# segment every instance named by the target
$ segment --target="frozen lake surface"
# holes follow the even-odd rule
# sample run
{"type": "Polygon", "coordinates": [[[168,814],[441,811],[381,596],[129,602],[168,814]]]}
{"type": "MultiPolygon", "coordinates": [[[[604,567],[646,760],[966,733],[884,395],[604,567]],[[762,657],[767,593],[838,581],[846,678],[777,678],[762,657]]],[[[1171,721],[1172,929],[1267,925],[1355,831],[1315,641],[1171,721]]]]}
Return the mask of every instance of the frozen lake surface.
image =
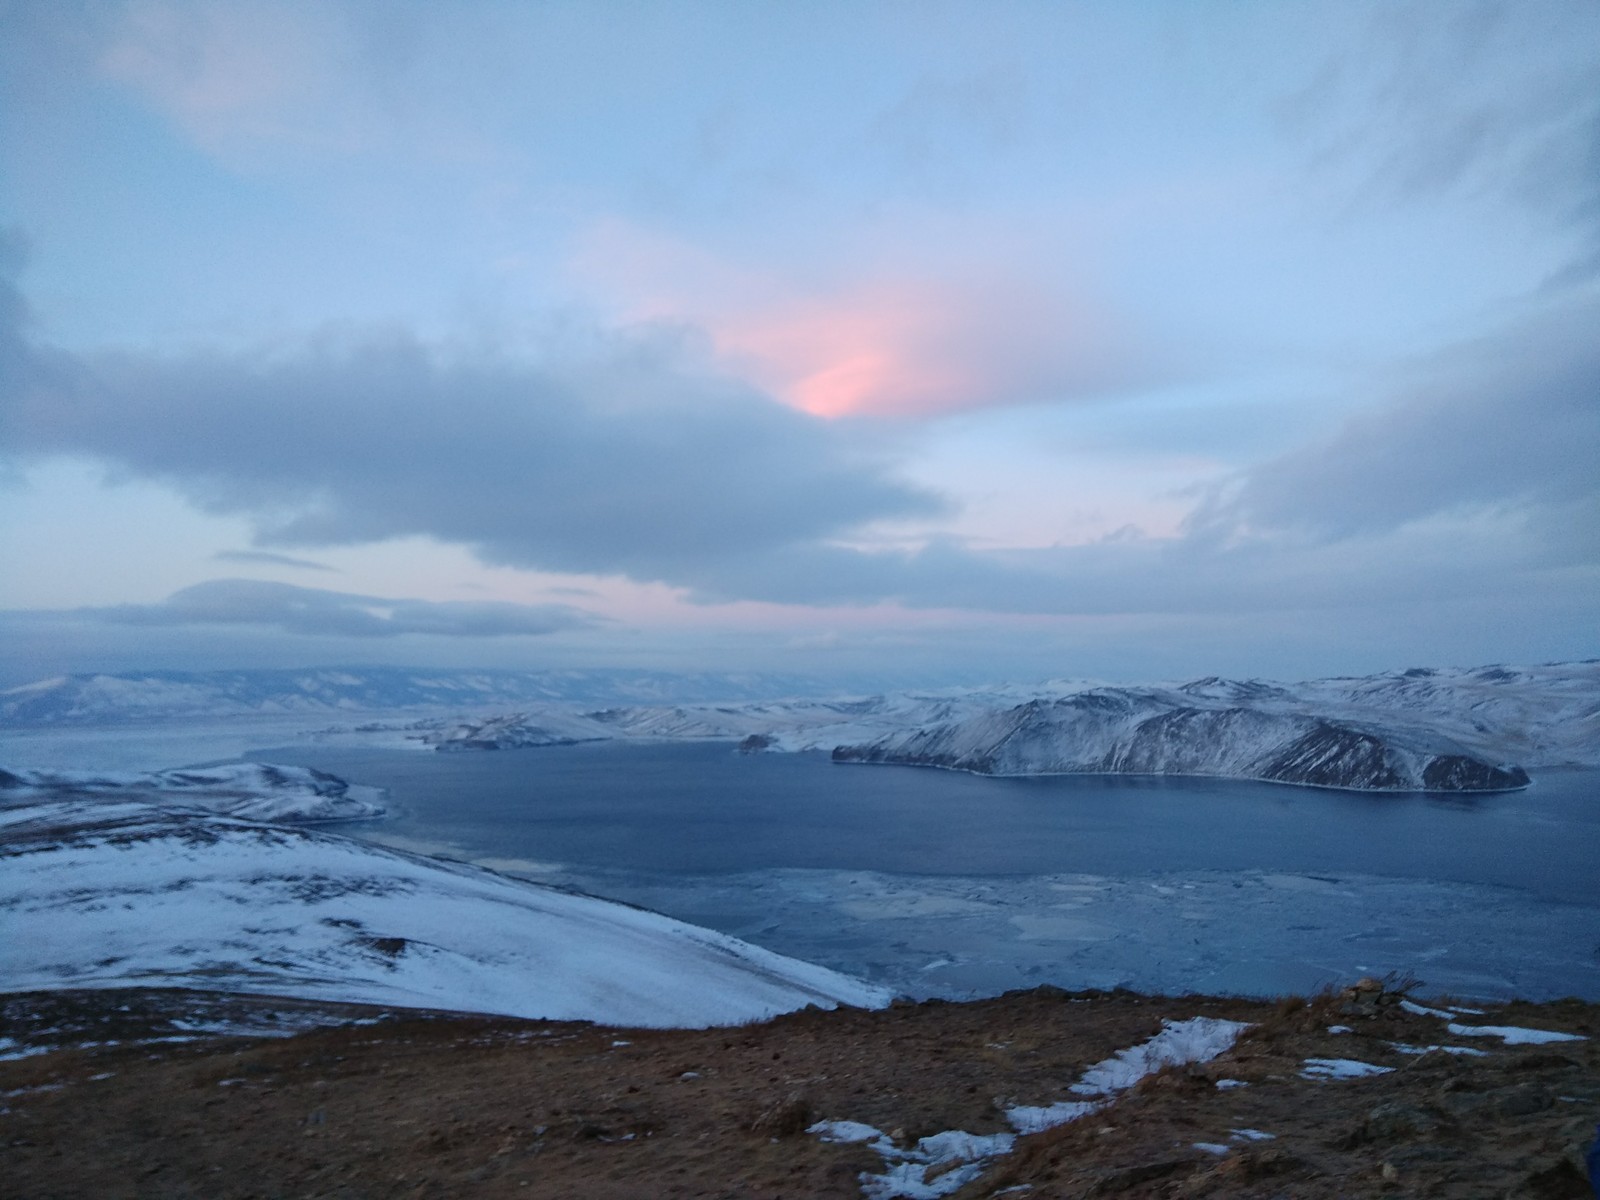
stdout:
{"type": "Polygon", "coordinates": [[[1600,771],[1545,772],[1524,792],[1456,797],[1356,794],[1230,781],[1095,777],[996,779],[908,768],[836,766],[820,755],[737,755],[725,743],[607,744],[454,754],[295,745],[251,756],[314,766],[390,790],[394,819],[342,827],[369,840],[438,853],[653,908],[918,995],[967,996],[1040,983],[1169,991],[1299,992],[1362,974],[1413,971],[1431,991],[1482,997],[1600,995],[1600,771]]]}

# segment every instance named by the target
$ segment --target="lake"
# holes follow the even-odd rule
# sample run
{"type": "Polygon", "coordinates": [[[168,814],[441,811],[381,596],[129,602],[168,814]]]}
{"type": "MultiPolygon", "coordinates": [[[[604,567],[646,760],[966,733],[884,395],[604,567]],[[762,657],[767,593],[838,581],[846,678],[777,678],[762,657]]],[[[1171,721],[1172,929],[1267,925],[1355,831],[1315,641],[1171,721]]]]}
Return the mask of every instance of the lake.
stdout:
{"type": "Polygon", "coordinates": [[[523,876],[631,901],[921,994],[966,995],[1034,982],[1269,992],[1305,989],[1355,973],[1413,970],[1436,989],[1481,994],[1600,994],[1600,771],[1546,771],[1524,792],[1461,796],[1363,794],[1224,780],[1088,776],[1000,779],[914,768],[836,765],[820,754],[738,754],[724,743],[599,743],[578,746],[451,754],[296,745],[251,753],[251,758],[308,765],[390,790],[393,818],[343,826],[353,836],[482,863],[523,876]]]}

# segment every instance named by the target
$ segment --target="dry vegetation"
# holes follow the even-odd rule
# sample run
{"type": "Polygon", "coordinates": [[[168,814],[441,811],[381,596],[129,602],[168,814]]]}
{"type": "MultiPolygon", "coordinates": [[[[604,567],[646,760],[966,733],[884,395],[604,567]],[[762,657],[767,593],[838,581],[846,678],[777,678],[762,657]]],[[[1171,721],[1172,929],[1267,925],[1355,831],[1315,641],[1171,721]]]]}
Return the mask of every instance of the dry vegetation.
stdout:
{"type": "MultiPolygon", "coordinates": [[[[4,1197],[859,1197],[861,1172],[882,1169],[869,1147],[827,1144],[804,1131],[820,1117],[874,1124],[904,1144],[943,1130],[1002,1131],[1006,1106],[1061,1101],[1084,1068],[1159,1031],[1161,1019],[1209,1015],[1256,1023],[1222,1059],[1153,1075],[1102,1112],[1020,1141],[956,1196],[1335,1197],[1339,1196],[1588,1197],[1581,1161],[1600,1111],[1600,1006],[1582,1003],[1514,1004],[1468,1020],[1582,1033],[1588,1040],[1525,1046],[1447,1035],[1442,1020],[1403,1011],[1394,992],[1334,995],[1274,1004],[1229,999],[1064,992],[1048,988],[975,1003],[904,1005],[880,1012],[802,1012],[758,1026],[708,1031],[625,1031],[573,1024],[420,1015],[272,1039],[153,1043],[197,1004],[192,994],[130,992],[8,998],[3,1010],[12,1038],[118,1042],[0,1062],[4,1197]],[[1353,1058],[1395,1069],[1376,1078],[1317,1082],[1300,1075],[1308,1057],[1353,1058]],[[1404,1054],[1394,1043],[1474,1045],[1488,1055],[1404,1054]],[[1225,1156],[1196,1148],[1199,1142],[1229,1145],[1225,1156]],[[1252,1142],[1239,1128],[1275,1135],[1252,1142]]],[[[293,1003],[213,997],[203,1002],[257,1020],[293,1017],[293,1003]]]]}

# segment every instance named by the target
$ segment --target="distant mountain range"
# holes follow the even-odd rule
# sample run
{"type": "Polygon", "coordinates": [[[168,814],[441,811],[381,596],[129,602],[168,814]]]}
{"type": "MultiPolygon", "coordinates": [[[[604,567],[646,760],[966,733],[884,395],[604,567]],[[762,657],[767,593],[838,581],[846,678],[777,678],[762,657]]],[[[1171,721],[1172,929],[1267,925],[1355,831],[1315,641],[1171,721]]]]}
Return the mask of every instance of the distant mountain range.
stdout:
{"type": "Polygon", "coordinates": [[[463,671],[374,667],[294,670],[256,670],[68,675],[0,691],[0,724],[22,727],[271,714],[332,714],[399,710],[477,712],[541,703],[653,705],[756,700],[817,693],[820,684],[810,679],[747,673],[677,673],[621,669],[514,671],[483,670],[463,671]]]}
{"type": "Polygon", "coordinates": [[[781,676],[612,670],[519,672],[377,669],[70,676],[0,692],[0,725],[49,727],[258,714],[365,717],[360,723],[322,734],[358,742],[424,744],[442,751],[476,751],[618,739],[720,739],[741,741],[747,750],[826,750],[839,762],[920,765],[999,775],[1098,773],[1215,776],[1366,790],[1479,791],[1522,787],[1533,767],[1600,765],[1600,660],[1514,667],[1432,668],[1289,683],[1209,677],[1176,684],[1124,686],[1077,680],[816,699],[816,681],[781,676]]]}
{"type": "Polygon", "coordinates": [[[589,712],[547,707],[415,730],[411,735],[442,750],[500,749],[614,738],[741,738],[746,750],[827,750],[839,762],[929,766],[998,775],[1105,773],[1230,777],[1359,790],[1406,791],[1504,791],[1528,784],[1527,767],[1600,765],[1600,661],[1510,668],[1430,669],[1287,684],[1209,677],[1178,685],[1108,686],[1078,681],[833,700],[802,700],[739,705],[626,708],[589,712]]]}

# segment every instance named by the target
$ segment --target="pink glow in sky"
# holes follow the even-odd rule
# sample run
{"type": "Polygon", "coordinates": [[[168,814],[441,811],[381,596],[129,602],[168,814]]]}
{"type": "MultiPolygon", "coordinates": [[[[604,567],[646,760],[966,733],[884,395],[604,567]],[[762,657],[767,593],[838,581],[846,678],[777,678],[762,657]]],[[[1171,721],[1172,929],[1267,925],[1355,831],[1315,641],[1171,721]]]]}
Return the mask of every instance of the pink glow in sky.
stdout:
{"type": "Polygon", "coordinates": [[[717,346],[737,361],[748,362],[753,373],[784,400],[805,411],[828,419],[854,415],[897,416],[929,415],[980,404],[990,385],[979,370],[940,350],[942,344],[959,335],[964,323],[963,298],[928,287],[890,285],[867,289],[831,302],[803,304],[746,318],[735,316],[712,326],[717,346]]]}
{"type": "Polygon", "coordinates": [[[184,662],[498,659],[513,644],[528,660],[808,664],[805,638],[875,668],[916,658],[998,675],[1000,654],[1033,672],[1042,629],[1111,675],[1184,661],[1197,671],[1348,672],[1417,662],[1511,662],[1593,655],[1599,591],[1600,324],[1600,8],[1591,0],[1445,5],[1417,0],[1317,0],[1301,5],[1039,4],[1024,0],[778,6],[711,0],[645,5],[256,0],[0,4],[0,500],[0,561],[27,565],[0,575],[0,685],[58,671],[184,662]],[[441,630],[358,643],[336,623],[374,598],[423,602],[441,630]],[[327,626],[282,617],[295,587],[327,626]]]}
{"type": "Polygon", "coordinates": [[[687,240],[615,220],[592,227],[571,269],[609,307],[633,321],[687,323],[704,332],[728,369],[796,408],[829,419],[850,416],[918,418],[988,407],[1075,399],[1117,386],[1131,375],[1124,335],[1106,304],[1099,305],[1007,268],[979,267],[944,256],[920,271],[897,264],[846,263],[819,281],[805,273],[779,274],[768,264],[744,263],[687,240]]]}

